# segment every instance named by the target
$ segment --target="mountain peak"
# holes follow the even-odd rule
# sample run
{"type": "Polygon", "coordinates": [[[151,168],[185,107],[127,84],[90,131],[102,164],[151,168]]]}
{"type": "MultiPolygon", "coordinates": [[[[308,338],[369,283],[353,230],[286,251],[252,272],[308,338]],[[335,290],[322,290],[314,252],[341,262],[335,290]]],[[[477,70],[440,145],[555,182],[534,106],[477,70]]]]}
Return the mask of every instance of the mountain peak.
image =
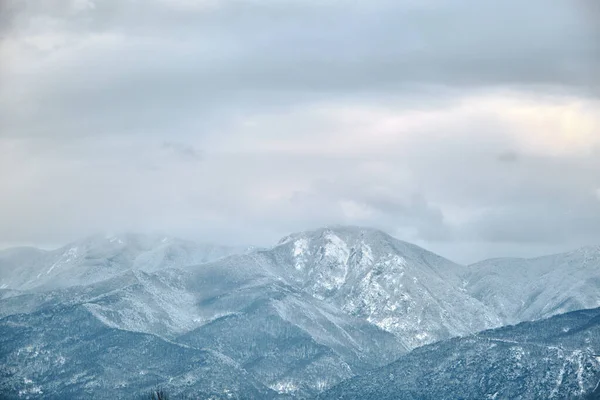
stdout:
{"type": "Polygon", "coordinates": [[[347,240],[356,240],[360,239],[371,240],[375,238],[399,241],[390,235],[381,230],[373,228],[351,225],[331,225],[311,230],[309,230],[293,233],[282,238],[278,243],[278,245],[284,244],[301,238],[314,240],[317,239],[331,237],[334,235],[347,240]]]}
{"type": "Polygon", "coordinates": [[[404,259],[419,263],[435,270],[441,269],[442,272],[448,269],[463,268],[453,262],[418,246],[398,239],[381,230],[372,228],[350,225],[333,225],[311,230],[293,233],[281,239],[274,248],[285,248],[292,253],[293,257],[302,257],[312,254],[313,257],[318,254],[325,256],[335,253],[341,253],[339,262],[343,262],[343,256],[349,257],[374,255],[384,257],[399,256],[404,259]]]}

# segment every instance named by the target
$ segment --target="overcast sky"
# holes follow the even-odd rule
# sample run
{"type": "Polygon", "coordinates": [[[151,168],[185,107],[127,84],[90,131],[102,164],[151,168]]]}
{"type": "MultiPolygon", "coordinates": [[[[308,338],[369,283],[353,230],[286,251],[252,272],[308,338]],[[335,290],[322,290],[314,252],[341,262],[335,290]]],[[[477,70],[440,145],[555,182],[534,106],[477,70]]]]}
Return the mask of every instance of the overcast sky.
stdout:
{"type": "Polygon", "coordinates": [[[269,245],[290,232],[334,224],[364,225],[378,228],[462,262],[503,255],[531,256],[600,242],[600,3],[595,0],[108,0],[2,0],[0,10],[0,245],[30,244],[52,247],[96,232],[159,232],[203,241],[269,245]]]}

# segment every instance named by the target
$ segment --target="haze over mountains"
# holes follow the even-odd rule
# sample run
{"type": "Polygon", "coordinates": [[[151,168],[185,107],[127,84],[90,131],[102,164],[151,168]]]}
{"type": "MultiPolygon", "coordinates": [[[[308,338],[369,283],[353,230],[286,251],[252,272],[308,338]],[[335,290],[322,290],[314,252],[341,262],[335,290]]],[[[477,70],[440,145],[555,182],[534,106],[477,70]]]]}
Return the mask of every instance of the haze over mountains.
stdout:
{"type": "Polygon", "coordinates": [[[234,247],[200,244],[166,236],[131,234],[117,236],[105,236],[97,235],[72,243],[53,251],[47,251],[29,247],[16,248],[0,251],[0,288],[6,288],[22,290],[37,288],[50,289],[91,283],[100,281],[128,270],[142,270],[150,272],[167,268],[204,263],[229,255],[243,252],[248,249],[234,247]]]}
{"type": "MultiPolygon", "coordinates": [[[[210,393],[221,397],[265,398],[285,396],[312,397],[345,380],[400,359],[400,364],[421,353],[432,359],[452,356],[451,348],[465,348],[464,353],[483,351],[477,339],[448,339],[502,326],[587,308],[600,307],[600,248],[591,248],[530,260],[511,259],[489,260],[469,266],[460,265],[374,229],[354,227],[332,227],[289,235],[269,249],[244,249],[232,247],[199,245],[178,239],[137,235],[89,238],[53,251],[24,248],[0,251],[0,372],[3,382],[0,390],[9,397],[52,398],[65,393],[72,397],[121,398],[143,392],[159,382],[176,393],[210,393]],[[436,342],[430,346],[408,353],[415,348],[436,342]]],[[[573,383],[569,374],[555,382],[558,393],[573,383]]],[[[597,342],[586,342],[578,336],[574,346],[585,342],[591,352],[600,353],[597,342]]],[[[532,357],[553,357],[545,350],[532,357]]],[[[514,332],[506,327],[506,338],[514,332]]],[[[588,391],[591,380],[583,386],[588,391]]]]}

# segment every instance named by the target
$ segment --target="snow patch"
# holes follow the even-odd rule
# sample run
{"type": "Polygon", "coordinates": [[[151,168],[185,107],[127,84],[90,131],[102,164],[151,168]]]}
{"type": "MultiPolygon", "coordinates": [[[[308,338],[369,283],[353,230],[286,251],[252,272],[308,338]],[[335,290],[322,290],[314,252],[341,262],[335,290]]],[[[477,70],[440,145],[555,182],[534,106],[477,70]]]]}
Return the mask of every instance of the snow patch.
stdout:
{"type": "Polygon", "coordinates": [[[361,245],[361,264],[364,265],[372,265],[374,261],[373,251],[372,250],[370,246],[364,242],[362,242],[361,245]]]}
{"type": "Polygon", "coordinates": [[[308,250],[308,241],[306,238],[302,238],[297,240],[294,242],[294,249],[293,253],[294,257],[296,257],[304,255],[308,250]]]}
{"type": "MultiPolygon", "coordinates": [[[[73,247],[64,253],[59,259],[59,260],[52,264],[52,265],[45,274],[49,275],[57,266],[62,266],[62,265],[70,262],[76,259],[78,255],[78,249],[77,247],[73,247]]],[[[39,277],[41,275],[38,275],[38,279],[39,277]]]]}
{"type": "Polygon", "coordinates": [[[281,394],[288,394],[297,392],[299,388],[297,385],[290,381],[286,382],[278,382],[269,386],[271,389],[281,394]]]}
{"type": "Polygon", "coordinates": [[[40,395],[44,393],[43,392],[40,386],[34,386],[34,387],[23,389],[18,392],[19,397],[26,396],[28,396],[25,398],[29,398],[29,396],[27,395],[36,394],[40,395]]]}
{"type": "Polygon", "coordinates": [[[115,236],[110,236],[106,239],[110,242],[108,243],[113,243],[117,242],[119,244],[124,244],[124,243],[119,237],[115,236]]]}
{"type": "Polygon", "coordinates": [[[309,251],[309,244],[307,238],[302,238],[295,241],[294,244],[293,254],[294,258],[294,265],[297,270],[302,270],[305,266],[305,258],[309,251]]]}
{"type": "Polygon", "coordinates": [[[346,243],[340,238],[332,232],[328,232],[325,236],[326,242],[327,242],[324,249],[325,251],[325,255],[329,260],[334,261],[340,264],[346,264],[349,256],[350,252],[346,243]]]}

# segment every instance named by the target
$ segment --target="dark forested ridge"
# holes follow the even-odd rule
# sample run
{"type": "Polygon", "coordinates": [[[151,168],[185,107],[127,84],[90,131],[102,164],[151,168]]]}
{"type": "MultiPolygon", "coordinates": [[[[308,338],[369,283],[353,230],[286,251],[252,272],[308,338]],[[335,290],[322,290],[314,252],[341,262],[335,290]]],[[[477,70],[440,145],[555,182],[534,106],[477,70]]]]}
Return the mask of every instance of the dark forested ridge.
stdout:
{"type": "Polygon", "coordinates": [[[317,397],[322,400],[341,399],[452,399],[541,399],[594,398],[598,396],[600,376],[600,308],[573,312],[534,322],[528,322],[437,343],[419,348],[404,356],[392,364],[344,382],[317,397]]]}

